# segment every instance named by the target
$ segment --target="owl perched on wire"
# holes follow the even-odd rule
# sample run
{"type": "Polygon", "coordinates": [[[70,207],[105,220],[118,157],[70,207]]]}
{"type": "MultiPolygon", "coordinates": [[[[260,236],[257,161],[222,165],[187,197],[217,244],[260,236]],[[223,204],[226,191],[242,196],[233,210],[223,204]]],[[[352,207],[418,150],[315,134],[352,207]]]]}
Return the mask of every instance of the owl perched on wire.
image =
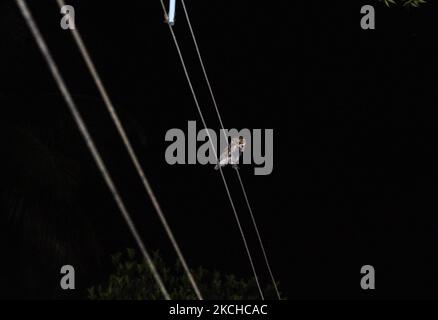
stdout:
{"type": "Polygon", "coordinates": [[[232,165],[233,168],[238,169],[238,165],[241,154],[244,152],[246,141],[241,135],[240,137],[231,139],[231,142],[219,157],[218,163],[215,167],[216,170],[229,164],[232,165]]]}

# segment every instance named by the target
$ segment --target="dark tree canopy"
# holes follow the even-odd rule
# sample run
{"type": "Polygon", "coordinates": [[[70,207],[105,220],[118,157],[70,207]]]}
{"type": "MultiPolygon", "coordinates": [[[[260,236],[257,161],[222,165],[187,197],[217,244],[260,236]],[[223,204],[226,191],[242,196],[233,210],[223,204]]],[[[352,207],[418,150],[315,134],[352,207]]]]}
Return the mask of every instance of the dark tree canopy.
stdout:
{"type": "MultiPolygon", "coordinates": [[[[162,299],[162,295],[146,263],[138,260],[133,249],[128,249],[126,254],[118,253],[113,255],[112,260],[115,271],[110,275],[109,279],[102,284],[90,288],[88,294],[89,299],[96,300],[153,300],[162,299]]],[[[204,298],[210,300],[255,300],[260,298],[258,290],[254,279],[240,279],[234,275],[221,273],[217,271],[211,271],[200,267],[192,271],[195,279],[200,288],[204,298]]],[[[184,272],[182,266],[178,263],[173,267],[169,267],[160,256],[157,252],[154,256],[154,262],[158,269],[167,288],[172,299],[181,300],[195,300],[196,297],[187,277],[184,272]]],[[[263,289],[266,299],[275,299],[275,292],[273,286],[271,285],[263,289]]]]}

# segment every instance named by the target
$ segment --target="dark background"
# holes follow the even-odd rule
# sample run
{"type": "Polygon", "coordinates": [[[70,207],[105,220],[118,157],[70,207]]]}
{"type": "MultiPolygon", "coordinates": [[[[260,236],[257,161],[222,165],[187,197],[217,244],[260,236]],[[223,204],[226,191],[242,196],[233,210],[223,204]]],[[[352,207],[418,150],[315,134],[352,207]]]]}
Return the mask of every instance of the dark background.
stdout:
{"type": "MultiPolygon", "coordinates": [[[[226,128],[274,128],[274,172],[268,176],[254,176],[252,166],[242,166],[241,173],[281,291],[289,298],[436,298],[437,270],[437,146],[435,142],[437,90],[436,4],[432,1],[418,9],[398,7],[387,8],[378,1],[297,1],[256,3],[252,1],[191,0],[187,4],[216,95],[226,128]],[[366,3],[376,6],[376,31],[360,29],[360,7],[366,3]],[[376,268],[376,291],[364,291],[360,287],[360,267],[369,263],[376,268]]],[[[110,271],[109,254],[135,245],[93,162],[13,0],[0,0],[0,119],[1,131],[0,296],[4,298],[44,298],[79,297],[83,289],[104,280],[110,271]],[[73,294],[59,290],[59,267],[64,264],[75,265],[78,290],[73,294]]],[[[251,270],[219,173],[206,165],[168,166],[164,159],[166,131],[172,128],[186,129],[188,120],[197,120],[199,130],[202,126],[158,1],[68,1],[75,6],[77,24],[134,143],[147,174],[190,265],[208,267],[250,278],[251,270]]],[[[69,33],[58,26],[61,16],[54,0],[32,1],[30,6],[73,95],[123,195],[149,249],[159,249],[170,262],[176,258],[110,120],[69,33]]],[[[175,28],[209,127],[218,131],[220,127],[200,69],[180,5],[175,28]]],[[[254,252],[263,283],[268,283],[268,277],[233,170],[224,170],[254,252]]]]}

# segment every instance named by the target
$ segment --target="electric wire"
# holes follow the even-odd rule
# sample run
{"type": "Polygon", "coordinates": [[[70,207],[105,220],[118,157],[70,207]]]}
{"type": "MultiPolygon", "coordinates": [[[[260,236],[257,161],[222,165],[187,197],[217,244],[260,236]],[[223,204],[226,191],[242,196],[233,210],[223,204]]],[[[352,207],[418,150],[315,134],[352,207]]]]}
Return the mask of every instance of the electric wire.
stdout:
{"type": "MultiPolygon", "coordinates": [[[[181,0],[184,13],[190,30],[191,36],[193,40],[197,54],[203,73],[205,79],[208,87],[211,98],[222,129],[225,136],[225,140],[228,144],[228,140],[225,129],[216,99],[206,69],[198,44],[184,0],[181,0]]],[[[260,232],[251,206],[240,174],[238,170],[236,170],[236,173],[249,211],[254,228],[256,232],[259,243],[262,250],[263,256],[274,287],[279,300],[281,297],[269,262],[264,244],[262,240],[260,232]]]]}
{"type": "MultiPolygon", "coordinates": [[[[195,91],[187,68],[178,42],[172,26],[171,24],[168,24],[173,40],[175,45],[189,86],[198,112],[204,127],[206,130],[208,138],[211,143],[214,155],[217,160],[217,154],[216,149],[213,144],[208,129],[206,122],[204,117],[195,91]]],[[[221,167],[219,165],[219,170],[229,199],[232,207],[233,211],[245,248],[248,257],[254,276],[261,297],[264,301],[264,296],[259,281],[253,260],[247,241],[245,234],[241,225],[240,219],[236,209],[227,183],[223,172],[221,167]]],[[[160,0],[166,20],[168,22],[168,17],[166,8],[163,0],[160,0]]]]}
{"type": "MultiPolygon", "coordinates": [[[[130,141],[122,123],[119,117],[112,101],[106,89],[88,50],[78,29],[77,24],[71,31],[75,42],[82,56],[99,92],[120,136],[134,166],[153,205],[178,257],[193,289],[198,299],[203,300],[200,290],[189,268],[185,258],[165,216],[163,211],[141,165],[138,157],[130,141]]],[[[65,0],[56,0],[61,9],[65,4],[65,0]]]]}
{"type": "Polygon", "coordinates": [[[54,59],[39,29],[25,0],[15,0],[38,46],[57,85],[85,141],[87,146],[93,157],[99,170],[101,173],[109,189],[139,248],[146,262],[150,269],[153,276],[166,300],[171,300],[170,296],[146,248],[122,199],[117,188],[114,183],[98,150],[75,103],[54,59]]]}

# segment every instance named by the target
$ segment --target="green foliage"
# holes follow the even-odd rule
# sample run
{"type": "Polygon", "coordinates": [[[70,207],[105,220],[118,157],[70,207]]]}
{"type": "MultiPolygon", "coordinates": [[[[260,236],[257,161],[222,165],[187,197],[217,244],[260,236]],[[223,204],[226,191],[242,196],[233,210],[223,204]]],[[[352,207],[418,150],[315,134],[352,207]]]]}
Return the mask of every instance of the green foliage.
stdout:
{"type": "Polygon", "coordinates": [[[418,7],[419,6],[422,4],[426,3],[426,1],[424,0],[380,0],[383,1],[388,7],[392,4],[401,4],[404,6],[418,7]]]}
{"type": "MultiPolygon", "coordinates": [[[[163,299],[162,295],[145,262],[140,262],[136,257],[136,252],[132,249],[128,249],[126,254],[118,253],[112,256],[112,262],[115,268],[115,272],[111,274],[108,280],[104,283],[88,289],[88,298],[92,300],[152,300],[163,299]]],[[[254,280],[249,280],[239,279],[232,275],[224,275],[217,271],[211,272],[201,267],[193,271],[193,275],[205,299],[214,300],[218,299],[235,300],[246,300],[259,299],[258,291],[254,280]]],[[[175,267],[169,268],[157,252],[153,259],[172,298],[178,300],[195,300],[196,296],[180,263],[176,263],[175,267]]],[[[275,293],[272,286],[265,288],[265,294],[267,298],[275,298],[275,293]]]]}

